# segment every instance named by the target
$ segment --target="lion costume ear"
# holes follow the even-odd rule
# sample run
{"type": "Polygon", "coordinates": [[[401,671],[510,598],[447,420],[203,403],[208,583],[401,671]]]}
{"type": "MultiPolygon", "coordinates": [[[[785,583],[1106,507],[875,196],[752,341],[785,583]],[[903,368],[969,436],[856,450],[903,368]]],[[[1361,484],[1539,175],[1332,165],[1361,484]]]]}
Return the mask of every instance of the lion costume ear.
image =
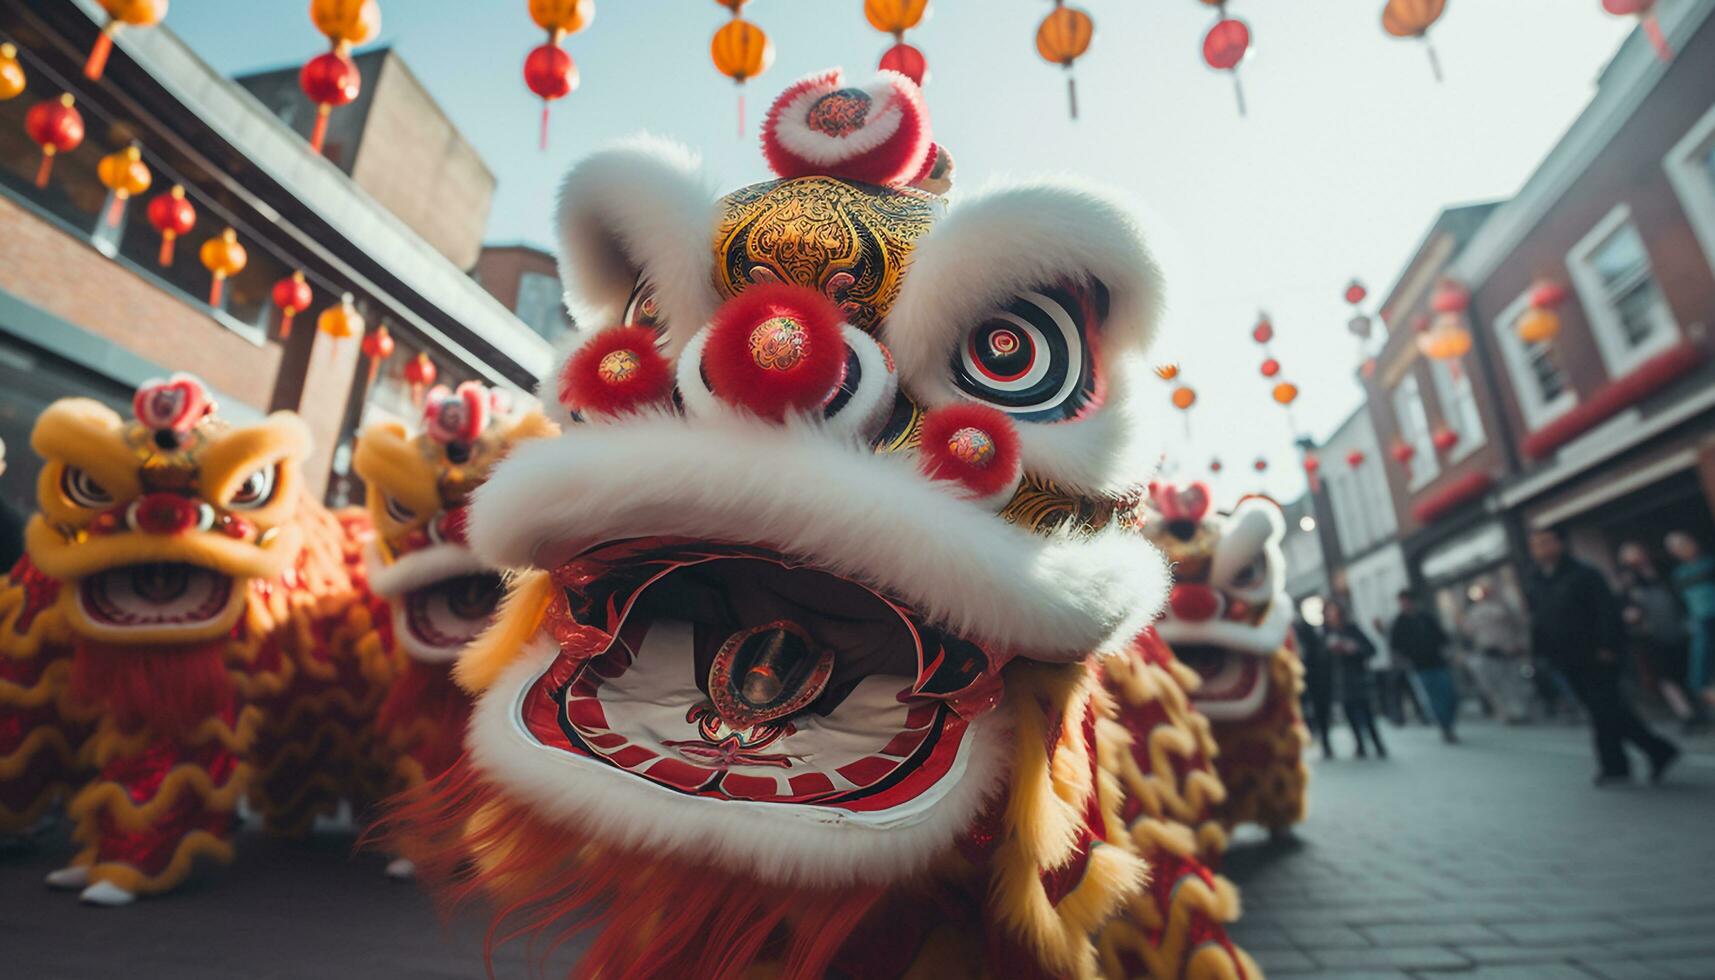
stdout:
{"type": "Polygon", "coordinates": [[[715,198],[701,174],[700,159],[680,145],[650,137],[635,137],[593,154],[570,170],[562,183],[558,207],[559,265],[569,310],[583,335],[628,322],[647,324],[662,331],[664,349],[673,357],[707,320],[717,304],[710,271],[712,243],[716,219],[715,198]]]}
{"type": "Polygon", "coordinates": [[[1154,466],[1154,455],[1137,436],[1148,427],[1126,418],[1147,367],[1142,358],[1155,334],[1161,301],[1161,274],[1128,210],[1101,193],[1067,182],[1035,182],[997,188],[957,201],[915,249],[911,268],[882,332],[898,363],[901,383],[919,402],[931,407],[969,399],[994,405],[1018,420],[1026,471],[1083,491],[1118,494],[1142,482],[1154,466]]]}

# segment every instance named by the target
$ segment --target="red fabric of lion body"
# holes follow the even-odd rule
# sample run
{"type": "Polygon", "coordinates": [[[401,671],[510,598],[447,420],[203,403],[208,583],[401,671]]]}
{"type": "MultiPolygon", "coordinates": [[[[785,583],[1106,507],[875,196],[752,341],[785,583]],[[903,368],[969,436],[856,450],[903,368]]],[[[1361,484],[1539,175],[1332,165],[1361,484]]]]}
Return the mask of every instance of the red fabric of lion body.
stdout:
{"type": "Polygon", "coordinates": [[[1221,750],[1214,761],[1229,795],[1218,816],[1229,827],[1252,821],[1272,831],[1282,830],[1305,819],[1308,773],[1302,754],[1309,741],[1299,700],[1303,671],[1294,652],[1284,648],[1269,656],[1267,669],[1270,687],[1264,704],[1255,716],[1242,721],[1214,723],[1213,732],[1221,750]]]}
{"type": "Polygon", "coordinates": [[[404,790],[445,773],[462,755],[464,735],[473,706],[470,695],[458,687],[452,676],[453,662],[435,663],[409,660],[391,686],[376,718],[376,733],[388,753],[393,756],[396,787],[404,790]]]}
{"type": "Polygon", "coordinates": [[[223,659],[227,640],[184,646],[126,646],[81,639],[75,649],[71,679],[71,695],[76,701],[99,709],[113,719],[122,732],[135,733],[147,727],[155,733],[174,739],[188,734],[206,719],[224,714],[233,706],[234,690],[223,659]]]}

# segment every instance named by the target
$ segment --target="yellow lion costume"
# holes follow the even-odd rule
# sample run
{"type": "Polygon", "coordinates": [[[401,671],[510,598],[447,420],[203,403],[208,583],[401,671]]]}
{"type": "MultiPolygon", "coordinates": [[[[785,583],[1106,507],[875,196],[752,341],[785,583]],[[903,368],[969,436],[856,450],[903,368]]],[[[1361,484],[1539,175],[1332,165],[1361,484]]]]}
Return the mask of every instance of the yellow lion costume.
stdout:
{"type": "MultiPolygon", "coordinates": [[[[365,481],[367,510],[377,530],[369,585],[388,610],[377,641],[404,654],[401,669],[381,706],[376,721],[376,739],[394,791],[410,789],[446,771],[460,756],[472,698],[452,680],[452,667],[463,648],[488,625],[502,593],[502,576],[477,558],[465,539],[469,497],[519,441],[553,435],[557,428],[541,412],[510,413],[505,395],[468,381],[453,391],[439,386],[427,395],[422,431],[414,435],[401,422],[389,421],[369,426],[357,440],[352,468],[365,481]]],[[[413,866],[403,856],[388,865],[389,875],[407,877],[413,866]]]]}
{"type": "Polygon", "coordinates": [[[1273,832],[1283,832],[1304,819],[1309,773],[1302,756],[1308,740],[1300,703],[1303,669],[1292,640],[1293,605],[1284,591],[1284,561],[1279,548],[1284,529],[1279,507],[1260,497],[1245,498],[1230,515],[1211,515],[1209,489],[1200,483],[1182,488],[1165,484],[1153,485],[1147,532],[1173,564],[1175,582],[1159,632],[1178,658],[1201,675],[1192,697],[1196,709],[1210,720],[1219,750],[1215,763],[1228,796],[1218,815],[1227,827],[1253,822],[1273,832]]]}
{"type": "Polygon", "coordinates": [[[27,555],[0,589],[0,831],[21,832],[67,788],[79,851],[70,866],[49,875],[50,885],[79,888],[89,903],[119,904],[178,885],[198,858],[230,859],[235,808],[246,795],[273,830],[296,831],[343,798],[361,802],[373,795],[366,730],[390,672],[384,657],[360,663],[356,643],[371,630],[360,566],[365,521],[337,518],[302,492],[300,463],[310,450],[307,429],[288,412],[242,427],[222,420],[199,380],[181,374],[140,388],[130,421],[91,399],[66,399],[49,406],[35,425],[31,446],[48,462],[38,486],[39,511],[26,528],[27,555]]]}
{"type": "Polygon", "coordinates": [[[494,566],[522,569],[493,625],[461,656],[454,675],[477,695],[463,760],[400,807],[392,828],[438,841],[419,871],[454,895],[493,901],[502,931],[552,936],[599,928],[579,976],[1256,977],[1255,965],[1225,937],[1238,897],[1201,859],[1224,839],[1206,816],[1221,794],[1208,766],[1209,732],[1190,715],[1183,672],[1146,631],[1166,591],[1166,568],[1133,513],[1152,458],[1132,417],[1155,325],[1160,276],[1130,216],[1097,191],[1045,181],[1000,188],[948,204],[949,164],[913,83],[889,71],[858,87],[832,71],[802,80],[773,104],[763,145],[776,179],[712,200],[686,150],[644,139],[595,155],[572,170],[561,193],[562,272],[584,333],[545,393],[567,411],[562,435],[520,445],[473,498],[471,546],[494,566]]]}

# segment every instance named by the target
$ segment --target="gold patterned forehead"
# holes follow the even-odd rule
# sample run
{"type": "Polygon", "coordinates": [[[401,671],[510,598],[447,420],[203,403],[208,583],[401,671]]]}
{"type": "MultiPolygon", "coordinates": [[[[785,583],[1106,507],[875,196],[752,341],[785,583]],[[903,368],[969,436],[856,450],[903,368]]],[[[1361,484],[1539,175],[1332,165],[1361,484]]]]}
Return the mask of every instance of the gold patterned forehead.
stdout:
{"type": "Polygon", "coordinates": [[[908,189],[888,188],[829,177],[815,176],[756,184],[728,195],[720,202],[721,216],[714,244],[716,254],[715,285],[723,297],[731,298],[749,285],[765,282],[795,283],[818,290],[839,305],[852,325],[874,334],[898,295],[909,256],[917,241],[929,231],[942,205],[935,196],[908,189]]]}

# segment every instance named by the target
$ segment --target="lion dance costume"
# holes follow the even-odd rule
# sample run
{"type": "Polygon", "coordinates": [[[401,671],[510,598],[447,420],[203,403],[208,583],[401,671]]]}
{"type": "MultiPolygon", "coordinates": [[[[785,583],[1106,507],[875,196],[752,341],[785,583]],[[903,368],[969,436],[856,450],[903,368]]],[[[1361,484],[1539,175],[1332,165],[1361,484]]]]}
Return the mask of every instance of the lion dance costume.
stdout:
{"type": "MultiPolygon", "coordinates": [[[[375,641],[404,653],[403,664],[379,711],[375,730],[395,791],[411,789],[447,770],[460,756],[472,699],[452,681],[452,667],[460,651],[489,623],[502,592],[502,576],[475,557],[465,536],[469,496],[519,440],[553,435],[554,425],[538,411],[511,417],[504,395],[468,381],[453,391],[438,386],[427,397],[422,431],[413,437],[401,422],[382,422],[368,428],[358,440],[352,466],[367,486],[367,510],[377,529],[370,586],[386,607],[378,617],[385,625],[375,641]]],[[[389,874],[404,878],[413,870],[410,860],[400,856],[388,866],[389,874]]]]}
{"type": "Polygon", "coordinates": [[[1279,833],[1304,819],[1309,774],[1302,755],[1309,740],[1300,705],[1303,669],[1292,639],[1293,603],[1284,590],[1283,525],[1279,508],[1266,498],[1247,498],[1229,515],[1211,515],[1209,488],[1199,483],[1184,488],[1157,484],[1150,489],[1153,509],[1147,532],[1174,565],[1175,583],[1159,633],[1178,657],[1201,676],[1192,699],[1197,710],[1211,720],[1219,752],[1215,763],[1228,797],[1218,816],[1229,827],[1252,822],[1279,833]]]}
{"type": "Polygon", "coordinates": [[[245,795],[274,831],[296,832],[341,801],[370,798],[368,725],[389,677],[385,657],[364,661],[355,652],[371,629],[360,562],[366,521],[335,517],[302,492],[300,462],[309,450],[307,429],[288,412],[242,427],[222,420],[199,381],[181,374],[138,390],[130,420],[89,399],[66,399],[49,406],[35,425],[31,445],[48,462],[38,487],[39,511],[26,528],[27,553],[0,592],[0,832],[22,832],[67,789],[79,852],[70,866],[49,875],[50,885],[79,888],[88,902],[117,905],[179,884],[198,858],[229,859],[236,806],[245,795]]]}
{"type": "Polygon", "coordinates": [[[1256,968],[1224,935],[1237,897],[1197,856],[1204,842],[1186,825],[1212,805],[1205,730],[1189,723],[1182,676],[1146,631],[1167,588],[1162,557],[1137,530],[1135,486],[1151,465],[1130,417],[1156,319],[1158,272],[1129,217],[1096,191],[1041,181],[948,203],[939,194],[951,169],[913,84],[890,72],[859,88],[832,72],[801,80],[772,106],[763,142],[775,179],[711,200],[685,150],[642,139],[591,157],[568,175],[561,200],[562,270],[585,333],[543,395],[566,408],[566,432],[519,446],[473,497],[469,540],[492,565],[522,569],[492,626],[460,657],[454,675],[478,695],[463,760],[400,807],[392,826],[441,841],[422,877],[501,908],[496,934],[600,930],[576,969],[586,976],[779,976],[1246,977],[1256,968]]]}

